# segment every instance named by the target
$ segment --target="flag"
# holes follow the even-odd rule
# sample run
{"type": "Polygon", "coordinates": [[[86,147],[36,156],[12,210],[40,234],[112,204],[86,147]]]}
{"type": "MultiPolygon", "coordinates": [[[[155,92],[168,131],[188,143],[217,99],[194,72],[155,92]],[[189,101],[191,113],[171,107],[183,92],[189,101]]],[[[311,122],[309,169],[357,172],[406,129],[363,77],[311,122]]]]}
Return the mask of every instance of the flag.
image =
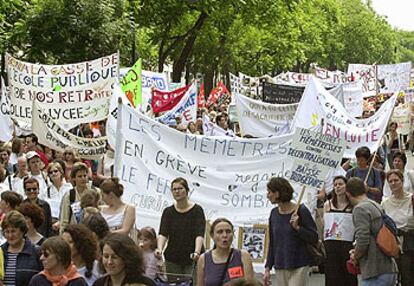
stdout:
{"type": "Polygon", "coordinates": [[[197,100],[198,103],[197,103],[198,108],[202,108],[205,107],[206,103],[205,102],[205,94],[204,83],[202,83],[200,87],[200,88],[197,100]]]}
{"type": "Polygon", "coordinates": [[[172,109],[178,103],[188,90],[191,85],[187,85],[187,86],[180,88],[170,92],[164,92],[157,89],[154,89],[153,91],[151,103],[152,108],[154,113],[164,112],[172,109]]]}
{"type": "Polygon", "coordinates": [[[219,82],[216,88],[213,89],[210,94],[208,100],[208,105],[209,105],[217,103],[218,99],[224,95],[225,94],[230,94],[230,93],[225,85],[220,81],[219,82]]]}
{"type": "Polygon", "coordinates": [[[120,85],[122,90],[126,95],[128,99],[134,108],[142,103],[142,59],[140,58],[121,80],[120,85]]]}

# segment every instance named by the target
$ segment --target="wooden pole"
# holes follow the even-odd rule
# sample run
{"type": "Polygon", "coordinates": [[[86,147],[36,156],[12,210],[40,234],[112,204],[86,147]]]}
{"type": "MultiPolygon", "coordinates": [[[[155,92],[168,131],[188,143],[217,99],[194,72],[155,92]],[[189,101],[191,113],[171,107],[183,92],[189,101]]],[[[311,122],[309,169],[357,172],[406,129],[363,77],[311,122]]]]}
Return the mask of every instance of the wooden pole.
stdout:
{"type": "Polygon", "coordinates": [[[303,197],[306,187],[307,186],[303,185],[302,188],[301,192],[299,196],[299,198],[297,202],[296,208],[295,209],[294,214],[297,214],[298,211],[302,201],[303,197]]]}
{"type": "Polygon", "coordinates": [[[373,154],[371,160],[370,166],[369,167],[368,172],[365,178],[364,182],[366,185],[369,177],[369,175],[373,167],[373,164],[375,160],[377,152],[377,149],[373,154]]]}

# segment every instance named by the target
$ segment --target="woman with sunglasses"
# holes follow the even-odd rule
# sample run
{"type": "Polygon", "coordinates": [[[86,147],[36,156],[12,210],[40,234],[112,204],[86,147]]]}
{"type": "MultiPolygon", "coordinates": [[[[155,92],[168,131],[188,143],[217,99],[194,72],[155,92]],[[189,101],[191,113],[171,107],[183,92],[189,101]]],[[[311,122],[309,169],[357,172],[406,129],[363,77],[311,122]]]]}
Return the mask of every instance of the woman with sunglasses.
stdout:
{"type": "Polygon", "coordinates": [[[43,271],[33,277],[28,285],[31,286],[87,286],[87,284],[78,272],[77,268],[71,262],[71,250],[69,245],[60,237],[56,236],[48,239],[42,244],[42,254],[40,258],[44,268],[43,271]]]}
{"type": "Polygon", "coordinates": [[[74,164],[81,161],[80,157],[76,154],[74,150],[70,149],[66,149],[63,154],[64,158],[65,166],[66,164],[65,173],[65,179],[68,181],[70,181],[71,177],[70,178],[71,171],[73,167],[74,164]]]}
{"type": "Polygon", "coordinates": [[[60,205],[65,194],[72,188],[72,184],[66,182],[65,178],[65,174],[61,164],[57,162],[53,162],[48,165],[47,170],[48,175],[49,179],[49,185],[46,191],[45,200],[50,204],[52,217],[52,227],[54,232],[58,232],[59,228],[60,205]]]}

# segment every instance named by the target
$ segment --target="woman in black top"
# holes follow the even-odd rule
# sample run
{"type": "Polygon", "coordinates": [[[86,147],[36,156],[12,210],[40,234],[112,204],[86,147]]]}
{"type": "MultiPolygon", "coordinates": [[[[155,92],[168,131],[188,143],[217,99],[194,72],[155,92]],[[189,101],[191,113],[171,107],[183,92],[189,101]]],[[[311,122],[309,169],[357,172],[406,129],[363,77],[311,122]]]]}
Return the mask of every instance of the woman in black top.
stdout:
{"type": "Polygon", "coordinates": [[[168,245],[164,254],[166,262],[166,269],[167,273],[182,274],[191,274],[193,261],[197,261],[203,249],[204,236],[205,230],[205,218],[203,210],[199,205],[194,203],[189,200],[189,189],[187,181],[180,177],[173,180],[171,184],[171,189],[173,197],[176,202],[171,206],[164,209],[161,219],[157,248],[155,251],[155,255],[160,258],[165,245],[168,239],[168,245]]]}
{"type": "Polygon", "coordinates": [[[346,262],[349,258],[349,252],[352,248],[352,242],[353,236],[350,232],[350,238],[345,238],[338,227],[338,224],[345,224],[352,225],[352,211],[352,207],[346,195],[346,188],[347,178],[343,176],[338,176],[334,178],[334,189],[332,192],[332,199],[325,202],[324,207],[324,220],[325,224],[324,231],[324,244],[326,251],[325,274],[325,286],[357,286],[357,280],[356,276],[349,274],[346,267],[346,262]],[[336,213],[334,220],[328,218],[332,213],[336,213]]]}
{"type": "Polygon", "coordinates": [[[138,247],[131,238],[123,234],[113,233],[109,233],[101,243],[101,265],[107,274],[106,276],[99,278],[94,282],[93,286],[111,286],[134,285],[139,285],[156,286],[155,282],[142,274],[144,274],[144,262],[141,250],[138,247]]]}

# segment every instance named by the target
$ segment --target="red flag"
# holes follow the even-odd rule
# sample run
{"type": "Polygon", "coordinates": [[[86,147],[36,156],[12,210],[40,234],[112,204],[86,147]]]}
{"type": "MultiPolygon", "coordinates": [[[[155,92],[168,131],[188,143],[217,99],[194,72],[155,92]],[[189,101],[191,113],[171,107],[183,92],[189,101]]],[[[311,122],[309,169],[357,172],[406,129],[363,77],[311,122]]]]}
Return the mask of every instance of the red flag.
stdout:
{"type": "Polygon", "coordinates": [[[164,112],[169,110],[173,108],[181,99],[187,91],[191,85],[187,85],[187,86],[175,90],[170,92],[166,92],[160,91],[156,89],[153,90],[152,97],[151,105],[154,113],[164,112]]]}
{"type": "Polygon", "coordinates": [[[215,104],[218,100],[219,98],[225,94],[230,94],[230,93],[225,85],[220,81],[219,82],[217,86],[217,87],[212,90],[208,99],[208,105],[215,104]]]}
{"type": "Polygon", "coordinates": [[[202,83],[200,87],[200,88],[197,100],[198,104],[198,108],[202,108],[205,107],[205,96],[204,83],[202,83]]]}

